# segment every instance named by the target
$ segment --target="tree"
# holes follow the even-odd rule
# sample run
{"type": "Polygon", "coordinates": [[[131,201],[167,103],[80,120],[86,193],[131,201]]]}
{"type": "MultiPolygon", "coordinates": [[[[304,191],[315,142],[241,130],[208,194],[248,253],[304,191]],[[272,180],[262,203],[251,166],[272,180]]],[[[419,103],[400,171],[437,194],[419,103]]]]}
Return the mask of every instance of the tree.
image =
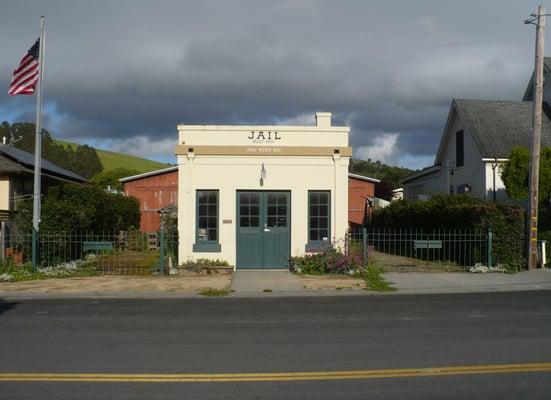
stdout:
{"type": "Polygon", "coordinates": [[[123,191],[123,185],[119,181],[121,178],[139,174],[139,171],[131,169],[123,168],[117,168],[111,170],[103,171],[98,173],[91,178],[90,182],[95,184],[99,186],[100,188],[105,189],[109,187],[116,190],[123,191]]]}
{"type": "MultiPolygon", "coordinates": [[[[530,156],[529,149],[522,147],[514,147],[509,156],[509,161],[503,166],[501,177],[505,185],[507,194],[510,198],[524,200],[528,198],[529,176],[530,156]]],[[[540,157],[539,184],[539,197],[541,202],[548,202],[551,197],[551,147],[546,147],[542,149],[540,157]]]]}
{"type": "MultiPolygon", "coordinates": [[[[139,201],[135,198],[109,193],[95,185],[88,185],[64,184],[49,188],[42,202],[41,222],[40,227],[41,231],[79,231],[100,232],[104,231],[113,232],[139,227],[140,217],[139,201]]],[[[32,201],[27,200],[18,204],[15,220],[19,231],[30,231],[32,227],[32,201]]]]}
{"type": "Polygon", "coordinates": [[[350,160],[349,171],[360,175],[367,176],[381,180],[381,183],[376,185],[376,196],[387,200],[391,200],[392,194],[392,190],[401,186],[401,180],[406,176],[412,173],[413,171],[409,169],[395,166],[391,166],[384,164],[379,161],[374,162],[370,159],[366,160],[350,160]]]}

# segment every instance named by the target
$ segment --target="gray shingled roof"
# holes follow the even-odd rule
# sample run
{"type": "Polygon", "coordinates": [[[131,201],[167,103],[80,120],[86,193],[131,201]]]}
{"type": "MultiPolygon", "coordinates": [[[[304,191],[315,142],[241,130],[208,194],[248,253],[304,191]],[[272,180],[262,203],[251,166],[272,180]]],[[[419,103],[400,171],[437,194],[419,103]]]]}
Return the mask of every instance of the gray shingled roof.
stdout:
{"type": "Polygon", "coordinates": [[[434,166],[427,167],[422,169],[418,171],[416,171],[408,175],[400,180],[401,183],[406,183],[410,181],[430,174],[439,172],[441,170],[441,166],[437,165],[432,165],[434,166]]]}
{"type": "MultiPolygon", "coordinates": [[[[516,146],[530,147],[530,139],[532,127],[532,103],[524,101],[501,101],[479,100],[454,100],[458,111],[462,116],[465,125],[472,136],[483,158],[508,158],[512,148],[516,146]]],[[[542,118],[542,146],[551,146],[551,122],[544,112],[542,118]]]]}
{"type": "MultiPolygon", "coordinates": [[[[6,145],[0,144],[0,155],[3,161],[0,165],[0,170],[8,172],[21,172],[30,170],[32,171],[34,167],[34,154],[6,145]],[[21,166],[19,171],[15,170],[17,165],[21,166]],[[5,165],[6,169],[3,168],[5,165]]],[[[42,159],[42,173],[57,176],[63,179],[75,182],[85,182],[86,178],[60,167],[59,166],[44,159],[42,159]]]]}
{"type": "MultiPolygon", "coordinates": [[[[528,83],[522,100],[525,101],[531,101],[533,100],[533,96],[534,74],[532,73],[531,77],[528,83]]],[[[548,77],[551,72],[551,57],[544,57],[544,80],[548,77]]]]}

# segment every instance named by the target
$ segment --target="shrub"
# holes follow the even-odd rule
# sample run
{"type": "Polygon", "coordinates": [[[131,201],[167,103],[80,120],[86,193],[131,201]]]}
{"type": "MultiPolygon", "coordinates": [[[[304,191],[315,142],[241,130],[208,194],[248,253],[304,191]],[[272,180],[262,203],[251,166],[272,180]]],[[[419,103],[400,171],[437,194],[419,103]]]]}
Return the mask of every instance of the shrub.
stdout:
{"type": "MultiPolygon", "coordinates": [[[[116,232],[139,226],[140,216],[139,201],[135,198],[116,194],[108,193],[94,185],[63,184],[49,189],[42,202],[41,223],[39,228],[43,231],[53,231],[57,232],[64,231],[116,232]]],[[[18,202],[15,221],[20,231],[30,232],[32,228],[32,200],[18,202]]]]}
{"type": "Polygon", "coordinates": [[[105,189],[109,187],[115,190],[123,191],[123,186],[119,179],[139,174],[139,171],[137,170],[125,168],[117,168],[99,172],[90,179],[90,182],[97,185],[100,189],[105,189]]]}
{"type": "Polygon", "coordinates": [[[504,265],[511,272],[520,270],[525,264],[524,257],[524,244],[525,222],[523,209],[515,205],[500,203],[489,202],[466,195],[453,196],[443,195],[437,195],[425,202],[406,200],[395,201],[385,208],[374,211],[372,226],[390,228],[409,228],[420,229],[426,232],[441,229],[487,230],[490,226],[494,234],[492,251],[494,263],[504,265]]]}
{"type": "Polygon", "coordinates": [[[365,263],[362,257],[356,254],[346,254],[340,249],[336,247],[325,247],[321,253],[307,254],[303,256],[291,257],[289,261],[289,268],[292,272],[316,275],[322,275],[327,273],[336,274],[344,274],[353,275],[363,271],[365,267],[365,263]]]}
{"type": "Polygon", "coordinates": [[[224,266],[228,267],[230,266],[228,262],[224,260],[215,259],[215,260],[203,258],[198,258],[200,259],[187,261],[180,265],[180,268],[186,269],[192,272],[200,272],[205,270],[210,273],[211,268],[224,266]]]}
{"type": "Polygon", "coordinates": [[[84,277],[100,275],[96,268],[96,264],[94,259],[85,259],[62,263],[49,267],[33,270],[31,263],[16,265],[9,261],[4,263],[0,264],[0,282],[13,282],[53,278],[84,277]]]}
{"type": "Polygon", "coordinates": [[[361,255],[353,252],[346,254],[335,247],[327,247],[321,253],[308,254],[303,256],[293,257],[289,260],[289,269],[294,273],[315,275],[334,274],[341,274],[350,275],[364,280],[366,285],[365,289],[379,292],[392,291],[397,290],[388,283],[381,274],[381,269],[377,267],[374,263],[363,259],[361,255]]]}

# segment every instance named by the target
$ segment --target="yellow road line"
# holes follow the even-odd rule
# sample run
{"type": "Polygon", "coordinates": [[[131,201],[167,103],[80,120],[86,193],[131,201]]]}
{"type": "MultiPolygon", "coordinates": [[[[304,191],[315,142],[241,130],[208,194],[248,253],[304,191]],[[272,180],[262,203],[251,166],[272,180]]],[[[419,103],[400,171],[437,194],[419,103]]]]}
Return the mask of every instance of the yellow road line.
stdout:
{"type": "Polygon", "coordinates": [[[538,363],[504,364],[424,368],[386,369],[337,371],[301,372],[251,373],[175,374],[120,374],[98,373],[0,373],[0,381],[82,382],[149,382],[153,383],[172,382],[240,382],[289,381],[364,379],[372,379],[439,376],[460,375],[513,373],[546,372],[551,372],[551,362],[538,363]]]}

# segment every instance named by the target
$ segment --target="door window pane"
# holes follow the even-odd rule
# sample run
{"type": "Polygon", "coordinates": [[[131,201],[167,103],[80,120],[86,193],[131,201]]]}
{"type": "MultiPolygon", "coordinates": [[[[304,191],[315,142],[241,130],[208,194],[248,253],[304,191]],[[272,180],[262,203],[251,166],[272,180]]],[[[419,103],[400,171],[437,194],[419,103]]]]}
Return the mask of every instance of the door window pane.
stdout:
{"type": "Polygon", "coordinates": [[[267,211],[267,227],[287,227],[287,196],[284,194],[268,194],[267,197],[268,202],[267,211]]]}
{"type": "Polygon", "coordinates": [[[260,210],[258,198],[259,199],[258,194],[241,193],[239,196],[240,212],[240,227],[259,227],[259,218],[260,210]]]}

